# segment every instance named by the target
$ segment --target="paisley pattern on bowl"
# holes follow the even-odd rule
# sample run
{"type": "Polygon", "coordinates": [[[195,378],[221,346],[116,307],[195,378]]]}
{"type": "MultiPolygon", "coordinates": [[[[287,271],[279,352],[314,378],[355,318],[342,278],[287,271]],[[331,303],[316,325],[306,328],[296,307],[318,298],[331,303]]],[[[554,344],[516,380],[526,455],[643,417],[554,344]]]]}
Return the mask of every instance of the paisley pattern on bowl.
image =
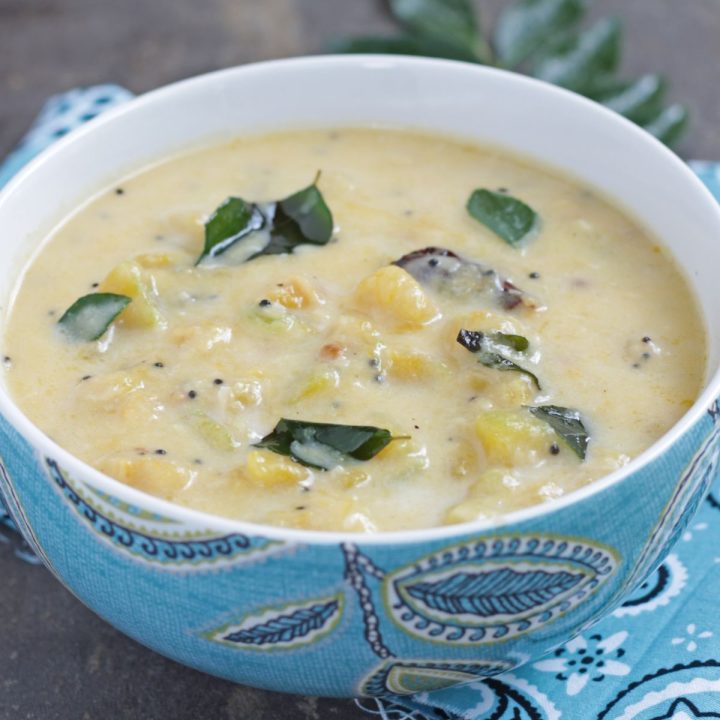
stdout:
{"type": "Polygon", "coordinates": [[[201,568],[222,566],[255,560],[257,556],[279,551],[283,544],[263,538],[253,537],[238,533],[219,535],[210,530],[200,530],[121,501],[86,484],[82,490],[80,482],[74,483],[52,458],[44,458],[48,473],[58,490],[76,512],[77,516],[99,537],[139,561],[156,564],[162,569],[187,571],[201,568]]]}
{"type": "Polygon", "coordinates": [[[499,537],[486,538],[481,542],[446,548],[386,577],[383,586],[386,604],[394,621],[405,631],[431,641],[470,645],[508,639],[550,622],[582,602],[615,572],[617,565],[617,551],[568,538],[542,536],[536,537],[499,537]]]}
{"type": "Polygon", "coordinates": [[[315,643],[333,630],[343,615],[345,598],[343,592],[334,595],[264,608],[248,615],[237,622],[228,623],[204,634],[207,639],[233,647],[258,650],[290,650],[302,645],[315,643]]]}

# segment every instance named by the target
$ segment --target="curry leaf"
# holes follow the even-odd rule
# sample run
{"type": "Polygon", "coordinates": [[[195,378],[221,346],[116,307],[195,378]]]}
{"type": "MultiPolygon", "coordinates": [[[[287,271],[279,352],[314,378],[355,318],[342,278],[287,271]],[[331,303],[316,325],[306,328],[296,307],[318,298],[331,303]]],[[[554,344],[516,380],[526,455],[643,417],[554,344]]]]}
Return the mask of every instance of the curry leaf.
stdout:
{"type": "Polygon", "coordinates": [[[521,65],[528,72],[546,81],[563,86],[607,105],[647,129],[668,145],[675,144],[687,125],[687,111],[682,105],[661,110],[665,82],[656,76],[648,75],[630,82],[617,79],[616,72],[620,59],[620,23],[614,19],[602,19],[583,33],[577,29],[591,0],[507,0],[496,25],[492,45],[482,35],[480,23],[469,0],[389,0],[390,9],[407,30],[401,35],[380,37],[366,36],[346,38],[331,44],[332,51],[350,53],[383,53],[430,56],[515,68],[521,65]]]}
{"type": "Polygon", "coordinates": [[[394,439],[389,430],[370,426],[344,425],[293,420],[283,418],[277,424],[273,431],[253,446],[267,449],[273,452],[291,457],[303,465],[327,471],[351,458],[363,461],[371,459],[394,439]]]}
{"type": "Polygon", "coordinates": [[[357,36],[338,39],[331,43],[329,49],[336,53],[363,54],[395,54],[434,57],[472,62],[477,62],[478,58],[463,46],[455,45],[440,38],[405,34],[392,36],[357,36]]]}
{"type": "Polygon", "coordinates": [[[330,241],[333,230],[333,216],[316,184],[317,178],[313,184],[276,203],[271,203],[264,206],[266,215],[271,218],[270,242],[261,250],[253,255],[249,259],[263,255],[292,253],[295,247],[304,244],[326,245],[330,241]]]}
{"type": "Polygon", "coordinates": [[[645,125],[645,129],[666,145],[671,146],[677,141],[684,131],[687,125],[688,119],[688,111],[683,105],[675,104],[664,109],[653,119],[645,125]]]}
{"type": "Polygon", "coordinates": [[[457,337],[457,342],[476,355],[480,363],[489,368],[504,371],[515,371],[526,375],[531,378],[539,391],[541,386],[536,375],[516,363],[501,352],[501,346],[505,346],[520,352],[527,350],[529,346],[527,339],[522,336],[498,332],[486,333],[479,331],[472,331],[461,329],[457,337]]]}
{"type": "Polygon", "coordinates": [[[389,0],[390,8],[395,17],[411,31],[417,35],[441,40],[471,52],[478,44],[477,20],[470,0],[389,0]]]}
{"type": "Polygon", "coordinates": [[[237,197],[228,197],[213,213],[205,224],[205,245],[202,253],[196,262],[196,266],[206,259],[216,257],[227,251],[240,240],[252,233],[263,228],[266,223],[266,218],[257,206],[237,197]]]}
{"type": "Polygon", "coordinates": [[[519,352],[525,352],[529,347],[529,341],[524,336],[513,334],[508,334],[501,332],[494,332],[486,333],[479,331],[470,331],[462,329],[459,334],[457,340],[464,347],[472,352],[476,352],[482,349],[484,344],[492,343],[492,344],[505,346],[519,352]]]}
{"type": "Polygon", "coordinates": [[[530,371],[524,368],[500,353],[488,351],[481,351],[478,355],[478,360],[483,366],[501,371],[514,371],[528,376],[533,382],[539,391],[542,389],[538,379],[536,375],[530,371]]]}
{"type": "Polygon", "coordinates": [[[587,4],[586,0],[521,0],[507,6],[500,16],[494,34],[495,47],[500,61],[508,67],[514,67],[545,46],[550,39],[574,27],[582,17],[587,4]]]}
{"type": "Polygon", "coordinates": [[[102,336],[114,320],[131,301],[130,297],[123,295],[111,293],[92,293],[79,298],[67,309],[58,322],[59,329],[70,339],[76,341],[91,341],[96,340],[102,336]]]}
{"type": "Polygon", "coordinates": [[[546,422],[569,446],[581,459],[585,459],[590,438],[579,412],[576,410],[554,405],[546,405],[542,406],[531,406],[527,409],[536,417],[546,422]]]}
{"type": "Polygon", "coordinates": [[[665,80],[657,75],[649,74],[641,77],[634,81],[617,84],[615,88],[595,93],[593,97],[606,106],[633,121],[639,124],[645,123],[657,116],[660,111],[666,88],[665,80]]]}
{"type": "Polygon", "coordinates": [[[496,344],[506,346],[518,352],[525,352],[529,347],[529,341],[523,336],[515,334],[509,334],[501,332],[493,332],[488,334],[489,338],[496,344]]]}
{"type": "Polygon", "coordinates": [[[585,94],[591,93],[599,77],[616,71],[620,57],[620,24],[614,17],[600,20],[587,30],[580,34],[562,50],[543,57],[534,67],[533,74],[540,79],[585,94]]]}
{"type": "Polygon", "coordinates": [[[467,210],[471,216],[483,224],[510,245],[515,246],[528,239],[538,231],[540,223],[539,218],[533,209],[521,201],[506,194],[484,189],[477,189],[471,195],[467,203],[467,210]]]}
{"type": "Polygon", "coordinates": [[[333,230],[332,214],[316,184],[319,177],[319,172],[313,184],[280,201],[265,203],[250,203],[238,197],[229,197],[215,211],[205,225],[205,247],[196,264],[223,254],[239,242],[259,231],[267,231],[269,236],[265,245],[245,258],[245,262],[264,255],[292,253],[297,246],[304,244],[324,245],[331,239],[333,230]]]}

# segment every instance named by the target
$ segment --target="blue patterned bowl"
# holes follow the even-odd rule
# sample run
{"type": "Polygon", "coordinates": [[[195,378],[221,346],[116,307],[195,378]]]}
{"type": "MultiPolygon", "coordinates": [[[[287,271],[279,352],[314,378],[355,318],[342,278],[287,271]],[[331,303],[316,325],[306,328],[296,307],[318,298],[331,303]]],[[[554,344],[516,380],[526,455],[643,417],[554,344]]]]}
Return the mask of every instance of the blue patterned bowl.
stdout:
{"type": "MultiPolygon", "coordinates": [[[[719,377],[712,373],[699,400],[671,431],[624,469],[554,503],[507,515],[502,521],[369,536],[279,529],[232,521],[175,506],[122,485],[78,461],[35,428],[0,387],[0,483],[8,508],[27,540],[52,572],[80,599],[118,629],[159,652],[204,671],[257,687],[319,695],[378,695],[436,689],[510,669],[565,641],[611,610],[662,559],[696,509],[716,471],[720,442],[719,377]]],[[[720,210],[698,180],[674,155],[642,131],[598,105],[548,85],[508,73],[446,61],[370,56],[292,60],[242,67],[186,81],[139,98],[74,132],[32,163],[0,194],[0,304],[7,309],[20,264],[36,246],[42,228],[101,186],[130,169],[189,146],[225,136],[286,127],[380,123],[436,130],[508,147],[581,177],[633,212],[672,249],[694,283],[710,330],[710,367],[715,371],[720,347],[720,287],[713,268],[720,267],[720,210]]]]}

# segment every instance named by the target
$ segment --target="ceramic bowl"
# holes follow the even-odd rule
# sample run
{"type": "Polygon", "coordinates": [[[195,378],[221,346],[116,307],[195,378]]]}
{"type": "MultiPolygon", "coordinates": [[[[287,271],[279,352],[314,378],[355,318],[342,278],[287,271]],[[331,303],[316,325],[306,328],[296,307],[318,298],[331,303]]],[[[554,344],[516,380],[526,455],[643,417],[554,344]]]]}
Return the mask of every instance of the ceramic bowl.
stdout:
{"type": "Polygon", "coordinates": [[[10,511],[31,546],[66,587],[108,622],[145,645],[182,663],[244,684],[296,693],[343,696],[405,693],[435,689],[506,671],[564,642],[610,611],[659,563],[692,516],[716,471],[719,447],[720,286],[714,270],[720,266],[720,209],[680,159],[634,125],[596,104],[546,84],[506,72],[447,61],[376,56],[288,60],[241,67],[188,80],[140,97],[64,138],[17,176],[0,195],[0,300],[4,320],[21,267],[53,221],[100,188],[137,167],[189,147],[246,133],[289,128],[376,124],[420,128],[505,147],[575,175],[625,207],[667,244],[694,284],[709,332],[709,372],[705,389],[693,407],[666,435],[625,468],[557,501],[507,515],[498,521],[369,536],[281,529],[233,521],[178,507],[127,487],[80,462],[37,429],[0,388],[0,447],[3,463],[0,484],[10,511]]]}

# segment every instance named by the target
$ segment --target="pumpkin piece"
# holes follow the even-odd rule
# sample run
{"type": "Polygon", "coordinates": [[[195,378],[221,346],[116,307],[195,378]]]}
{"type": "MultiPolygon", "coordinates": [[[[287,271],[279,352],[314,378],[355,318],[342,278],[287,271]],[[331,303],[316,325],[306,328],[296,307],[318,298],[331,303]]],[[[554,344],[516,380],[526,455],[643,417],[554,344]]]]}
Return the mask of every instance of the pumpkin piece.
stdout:
{"type": "Polygon", "coordinates": [[[268,488],[293,485],[298,484],[311,478],[312,474],[311,470],[291,459],[266,450],[260,449],[249,451],[246,462],[246,477],[260,486],[268,488]]]}
{"type": "Polygon", "coordinates": [[[521,408],[513,410],[489,410],[479,415],[476,421],[475,430],[483,446],[489,464],[509,467],[534,463],[540,454],[546,454],[550,446],[557,438],[553,430],[545,423],[532,416],[527,410],[521,408]]]}
{"type": "Polygon", "coordinates": [[[114,267],[100,285],[99,292],[109,292],[128,296],[133,300],[119,315],[117,321],[129,327],[142,328],[151,328],[162,324],[162,318],[156,306],[152,279],[135,261],[127,261],[119,264],[114,267]]]}
{"type": "Polygon", "coordinates": [[[140,457],[136,458],[108,458],[100,464],[101,471],[130,486],[153,495],[169,499],[193,481],[195,473],[188,468],[178,463],[162,457],[140,457]]]}
{"type": "Polygon", "coordinates": [[[388,321],[400,330],[416,330],[432,320],[438,315],[438,311],[419,283],[408,273],[400,267],[392,265],[380,268],[359,283],[355,295],[356,300],[363,309],[388,321]]]}

